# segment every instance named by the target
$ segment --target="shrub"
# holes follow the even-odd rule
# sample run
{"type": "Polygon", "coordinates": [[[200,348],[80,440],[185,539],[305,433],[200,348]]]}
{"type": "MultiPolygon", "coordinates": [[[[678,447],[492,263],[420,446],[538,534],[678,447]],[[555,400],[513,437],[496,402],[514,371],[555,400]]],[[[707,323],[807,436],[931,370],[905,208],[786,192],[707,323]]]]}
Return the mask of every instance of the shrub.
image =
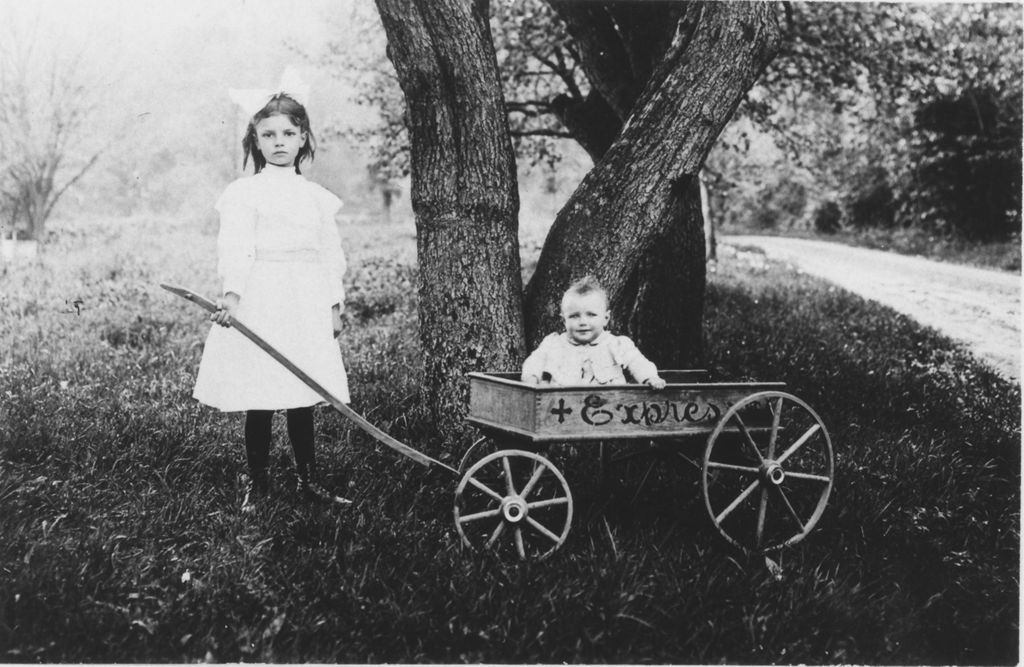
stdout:
{"type": "Polygon", "coordinates": [[[846,199],[846,219],[851,226],[862,229],[879,227],[884,228],[891,228],[895,221],[895,200],[888,173],[885,169],[879,166],[869,166],[854,176],[852,180],[852,188],[846,199]]]}
{"type": "Polygon", "coordinates": [[[1021,99],[1019,93],[1004,96],[992,89],[965,90],[958,95],[939,98],[920,107],[915,115],[916,128],[910,147],[913,167],[900,198],[901,214],[935,232],[958,235],[971,240],[1004,240],[1021,231],[1021,99]]]}
{"type": "Polygon", "coordinates": [[[806,185],[798,181],[780,178],[769,183],[758,192],[758,200],[753,206],[752,221],[755,227],[762,229],[773,229],[779,227],[781,222],[791,227],[795,220],[800,219],[807,204],[808,197],[806,185]]]}
{"type": "Polygon", "coordinates": [[[832,200],[828,200],[818,204],[815,208],[812,217],[812,224],[815,231],[826,234],[832,234],[840,230],[842,213],[838,204],[832,200]]]}

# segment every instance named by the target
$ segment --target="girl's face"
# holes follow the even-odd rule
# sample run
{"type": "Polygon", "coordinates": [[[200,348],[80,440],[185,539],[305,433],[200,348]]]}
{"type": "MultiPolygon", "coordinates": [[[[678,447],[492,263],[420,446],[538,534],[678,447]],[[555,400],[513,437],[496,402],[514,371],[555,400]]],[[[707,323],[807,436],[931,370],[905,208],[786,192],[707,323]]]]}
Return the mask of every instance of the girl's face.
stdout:
{"type": "Polygon", "coordinates": [[[300,150],[306,144],[307,136],[291,120],[289,116],[283,115],[273,115],[258,122],[255,127],[258,148],[268,163],[284,167],[293,166],[300,150]]]}
{"type": "Polygon", "coordinates": [[[562,304],[562,315],[566,330],[571,340],[578,344],[587,344],[595,340],[604,332],[609,320],[609,315],[605,296],[597,291],[582,295],[573,292],[565,294],[562,304]]]}

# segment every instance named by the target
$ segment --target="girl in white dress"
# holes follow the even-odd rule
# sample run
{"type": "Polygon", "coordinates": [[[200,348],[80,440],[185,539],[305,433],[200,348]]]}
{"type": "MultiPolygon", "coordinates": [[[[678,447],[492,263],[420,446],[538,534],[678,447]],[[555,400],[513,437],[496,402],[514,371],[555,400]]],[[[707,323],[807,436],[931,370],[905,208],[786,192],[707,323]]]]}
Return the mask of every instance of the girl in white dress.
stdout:
{"type": "Polygon", "coordinates": [[[229,325],[228,315],[240,320],[340,400],[350,401],[346,373],[336,338],[342,329],[340,316],[344,306],[344,258],[334,216],[343,203],[333,193],[301,176],[299,164],[314,155],[315,143],[305,107],[291,93],[275,93],[252,116],[243,141],[244,167],[251,156],[256,174],[233,181],[219,198],[218,273],[224,287],[212,321],[222,326],[212,326],[205,345],[193,394],[198,401],[224,411],[245,411],[245,443],[250,479],[242,509],[250,512],[269,491],[271,424],[274,411],[286,410],[287,429],[295,457],[299,491],[309,498],[342,504],[351,502],[324,489],[318,480],[314,444],[313,407],[323,399],[288,370],[229,325]]]}

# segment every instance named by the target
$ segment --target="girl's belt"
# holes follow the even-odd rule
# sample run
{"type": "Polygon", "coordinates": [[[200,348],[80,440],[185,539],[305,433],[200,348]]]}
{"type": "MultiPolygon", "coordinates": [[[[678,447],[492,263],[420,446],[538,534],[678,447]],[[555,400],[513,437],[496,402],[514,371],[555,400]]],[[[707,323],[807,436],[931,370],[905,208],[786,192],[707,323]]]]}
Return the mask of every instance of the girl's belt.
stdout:
{"type": "Polygon", "coordinates": [[[256,261],[281,262],[317,262],[321,261],[321,256],[319,251],[315,249],[304,248],[291,250],[283,249],[257,249],[255,255],[256,261]]]}

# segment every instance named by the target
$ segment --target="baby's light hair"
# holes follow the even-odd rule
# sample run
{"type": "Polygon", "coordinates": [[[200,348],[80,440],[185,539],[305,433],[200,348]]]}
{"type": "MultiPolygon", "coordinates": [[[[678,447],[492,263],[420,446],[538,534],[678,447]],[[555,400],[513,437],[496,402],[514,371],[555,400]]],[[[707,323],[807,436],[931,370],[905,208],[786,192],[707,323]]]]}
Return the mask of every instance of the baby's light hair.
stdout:
{"type": "Polygon", "coordinates": [[[260,121],[275,115],[286,115],[297,128],[307,136],[305,144],[299,150],[294,163],[295,173],[301,173],[299,166],[301,162],[307,159],[312,161],[315,153],[316,143],[311,129],[309,117],[305,107],[290,96],[284,93],[278,93],[272,97],[268,103],[251,118],[242,142],[243,150],[243,170],[250,156],[254,164],[255,173],[259,173],[265,166],[267,161],[259,150],[256,126],[260,121]]]}
{"type": "Polygon", "coordinates": [[[607,291],[603,288],[597,278],[592,275],[588,275],[570,284],[562,299],[562,307],[564,311],[565,298],[572,294],[583,296],[594,293],[600,295],[603,299],[607,308],[608,302],[607,291]]]}

